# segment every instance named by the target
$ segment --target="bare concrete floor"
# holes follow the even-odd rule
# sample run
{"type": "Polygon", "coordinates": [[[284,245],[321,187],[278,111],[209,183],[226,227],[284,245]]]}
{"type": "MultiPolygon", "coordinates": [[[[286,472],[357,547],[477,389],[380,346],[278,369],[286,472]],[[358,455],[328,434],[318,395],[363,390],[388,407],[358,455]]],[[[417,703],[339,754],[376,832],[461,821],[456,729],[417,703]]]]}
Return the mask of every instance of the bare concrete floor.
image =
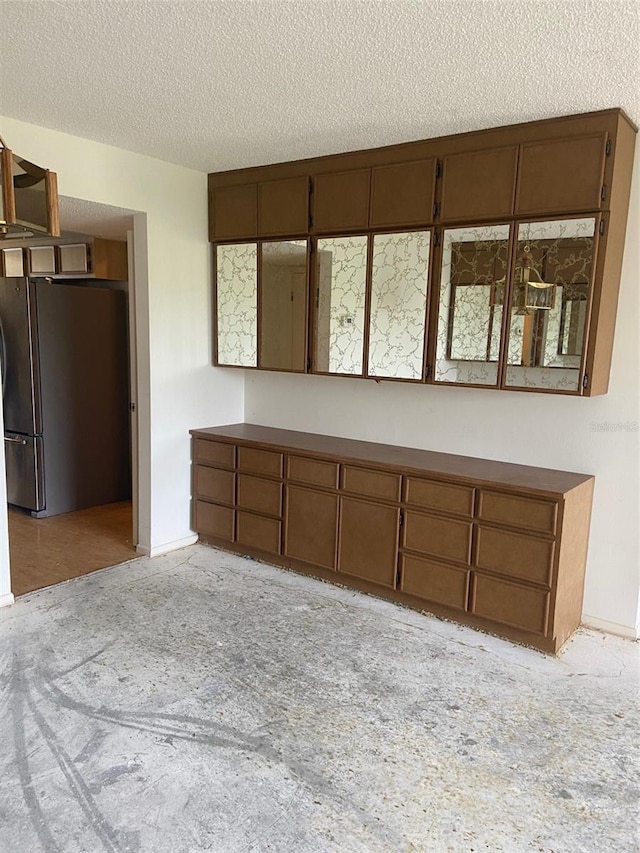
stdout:
{"type": "Polygon", "coordinates": [[[6,853],[121,851],[247,853],[318,853],[322,851],[416,853],[521,853],[635,853],[638,848],[638,644],[581,630],[559,660],[356,593],[197,545],[163,557],[140,559],[25,596],[0,613],[1,696],[0,781],[0,850],[6,853]]]}

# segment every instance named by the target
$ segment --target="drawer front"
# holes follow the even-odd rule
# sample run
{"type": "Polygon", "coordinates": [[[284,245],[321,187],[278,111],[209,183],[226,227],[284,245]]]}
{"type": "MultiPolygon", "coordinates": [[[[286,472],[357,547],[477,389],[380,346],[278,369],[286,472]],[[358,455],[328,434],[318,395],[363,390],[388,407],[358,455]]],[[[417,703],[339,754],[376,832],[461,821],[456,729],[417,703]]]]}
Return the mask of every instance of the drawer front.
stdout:
{"type": "Polygon", "coordinates": [[[405,494],[404,499],[406,503],[411,505],[469,517],[473,517],[474,505],[474,488],[467,487],[411,477],[407,477],[405,481],[405,494]]]}
{"type": "Polygon", "coordinates": [[[193,527],[199,534],[212,536],[232,542],[234,538],[233,534],[234,528],[234,510],[203,501],[197,500],[193,503],[193,527]]]}
{"type": "Polygon", "coordinates": [[[467,609],[470,571],[422,559],[404,554],[402,558],[401,590],[408,594],[444,605],[462,610],[467,609]]]}
{"type": "Polygon", "coordinates": [[[557,502],[527,498],[498,492],[484,491],[480,492],[478,515],[481,519],[533,531],[554,534],[556,530],[558,507],[557,502]]]}
{"type": "Polygon", "coordinates": [[[287,475],[289,480],[312,485],[323,486],[329,488],[337,488],[339,467],[337,463],[333,463],[295,456],[289,456],[287,466],[287,475]]]}
{"type": "Polygon", "coordinates": [[[471,534],[472,526],[470,522],[454,521],[407,510],[405,516],[403,547],[446,560],[452,560],[469,565],[471,553],[471,534]]]}
{"type": "Polygon", "coordinates": [[[231,444],[201,439],[194,439],[194,461],[201,462],[205,462],[227,468],[233,468],[235,464],[235,446],[231,444]]]}
{"type": "Polygon", "coordinates": [[[507,625],[540,635],[546,635],[547,629],[549,602],[549,593],[486,577],[475,575],[471,610],[476,615],[507,625]]]}
{"type": "Polygon", "coordinates": [[[281,522],[251,514],[246,512],[237,511],[237,543],[276,554],[280,554],[281,528],[281,522]]]}
{"type": "Polygon", "coordinates": [[[249,447],[240,446],[238,449],[238,469],[241,470],[255,473],[281,477],[283,472],[283,454],[276,451],[263,450],[249,447]]]}
{"type": "Polygon", "coordinates": [[[239,508],[248,509],[274,516],[280,516],[282,512],[282,484],[278,482],[244,474],[238,474],[237,491],[237,504],[239,508]]]}
{"type": "Polygon", "coordinates": [[[391,501],[399,501],[400,495],[400,475],[381,471],[377,471],[345,465],[343,468],[342,485],[343,490],[365,496],[376,497],[391,501]]]}
{"type": "Polygon", "coordinates": [[[231,471],[223,470],[201,465],[195,465],[194,480],[195,494],[199,497],[207,498],[218,503],[233,505],[235,497],[235,474],[231,471]]]}
{"type": "Polygon", "coordinates": [[[478,525],[476,564],[478,568],[486,569],[510,576],[542,584],[549,585],[552,573],[555,543],[553,541],[491,528],[478,525]]]}

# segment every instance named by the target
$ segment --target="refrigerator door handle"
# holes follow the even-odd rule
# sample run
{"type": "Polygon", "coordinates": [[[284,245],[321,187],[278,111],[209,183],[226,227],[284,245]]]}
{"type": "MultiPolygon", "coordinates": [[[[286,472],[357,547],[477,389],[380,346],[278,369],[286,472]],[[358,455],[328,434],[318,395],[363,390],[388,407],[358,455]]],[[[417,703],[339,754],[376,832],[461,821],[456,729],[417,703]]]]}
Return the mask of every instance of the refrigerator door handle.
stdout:
{"type": "Polygon", "coordinates": [[[27,440],[11,437],[4,436],[4,440],[5,442],[17,444],[24,446],[28,445],[27,444],[27,440]]]}
{"type": "Polygon", "coordinates": [[[0,371],[2,386],[2,398],[4,401],[6,381],[6,354],[7,356],[6,347],[5,336],[1,318],[0,319],[0,371]]]}

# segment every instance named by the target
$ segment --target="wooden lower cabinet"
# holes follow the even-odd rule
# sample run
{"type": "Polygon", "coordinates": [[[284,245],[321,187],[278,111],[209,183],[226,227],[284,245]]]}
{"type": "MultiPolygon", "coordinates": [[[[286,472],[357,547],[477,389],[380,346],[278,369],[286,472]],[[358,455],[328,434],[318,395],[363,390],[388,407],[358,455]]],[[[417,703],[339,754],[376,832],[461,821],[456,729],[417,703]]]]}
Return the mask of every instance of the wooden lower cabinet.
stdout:
{"type": "Polygon", "coordinates": [[[340,538],[338,568],[339,573],[350,575],[384,586],[394,588],[396,574],[398,537],[400,513],[399,507],[381,505],[349,497],[341,497],[340,502],[340,538]]]}
{"type": "Polygon", "coordinates": [[[584,475],[240,424],[193,431],[192,525],[203,541],[371,593],[551,652],[557,652],[580,623],[584,578],[594,477],[584,475]]]}
{"type": "Polygon", "coordinates": [[[285,556],[333,570],[336,568],[337,530],[338,524],[338,494],[313,490],[291,485],[286,488],[286,515],[284,552],[285,556]]]}

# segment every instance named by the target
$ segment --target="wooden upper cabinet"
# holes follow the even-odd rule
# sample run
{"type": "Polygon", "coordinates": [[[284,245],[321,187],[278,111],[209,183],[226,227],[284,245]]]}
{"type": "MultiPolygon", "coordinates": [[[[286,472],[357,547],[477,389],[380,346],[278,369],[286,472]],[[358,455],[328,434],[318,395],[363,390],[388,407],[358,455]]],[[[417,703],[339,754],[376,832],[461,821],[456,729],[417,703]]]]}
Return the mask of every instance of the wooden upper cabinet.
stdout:
{"type": "Polygon", "coordinates": [[[258,189],[256,184],[238,186],[222,187],[212,189],[210,204],[211,234],[213,240],[244,239],[255,237],[258,231],[258,189]]]}
{"type": "Polygon", "coordinates": [[[601,207],[607,136],[606,132],[525,144],[521,148],[519,183],[516,206],[516,215],[538,215],[597,210],[601,207]]]}
{"type": "Polygon", "coordinates": [[[260,183],[258,187],[259,233],[262,236],[288,236],[307,233],[309,221],[309,180],[307,176],[281,180],[277,180],[260,183]]]}
{"type": "Polygon", "coordinates": [[[372,180],[370,222],[370,227],[401,227],[428,224],[432,222],[436,173],[436,158],[430,158],[425,160],[375,167],[372,171],[372,180]]]}
{"type": "Polygon", "coordinates": [[[513,214],[518,157],[518,147],[514,146],[454,154],[445,157],[443,161],[442,188],[440,208],[440,222],[468,221],[509,217],[513,214]]]}
{"type": "Polygon", "coordinates": [[[317,175],[314,180],[313,201],[313,224],[315,232],[338,232],[358,230],[367,228],[369,217],[369,204],[371,169],[358,169],[349,171],[330,173],[317,175]]]}

